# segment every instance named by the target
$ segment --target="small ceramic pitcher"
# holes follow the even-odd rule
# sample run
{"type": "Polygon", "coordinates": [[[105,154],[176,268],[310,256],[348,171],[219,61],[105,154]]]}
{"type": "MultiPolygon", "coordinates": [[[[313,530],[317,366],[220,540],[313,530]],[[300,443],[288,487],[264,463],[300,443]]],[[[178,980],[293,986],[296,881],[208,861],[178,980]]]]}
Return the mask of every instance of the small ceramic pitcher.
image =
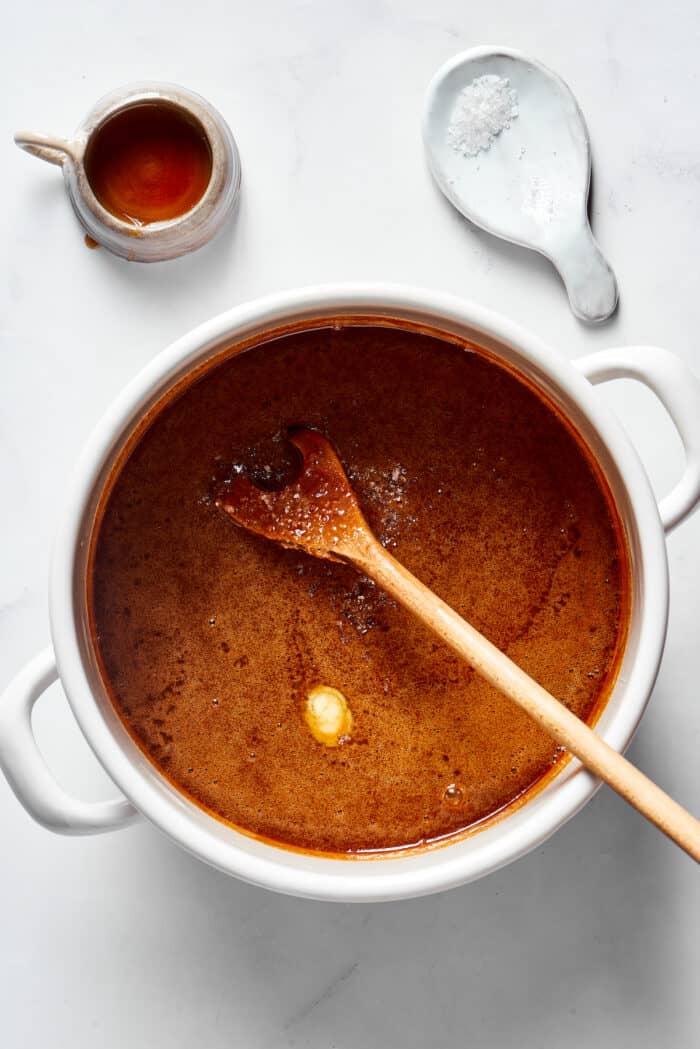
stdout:
{"type": "Polygon", "coordinates": [[[234,207],[239,193],[241,174],[240,158],[232,133],[221,115],[202,97],[177,85],[154,83],[140,83],[117,89],[101,99],[70,140],[22,130],[15,135],[15,141],[20,148],[42,159],[61,167],[69,197],[76,214],[90,237],[117,255],[132,261],[151,262],[173,258],[198,249],[214,236],[234,207]],[[191,121],[198,125],[206,137],[211,151],[212,165],[210,180],[202,196],[190,210],[174,218],[139,226],[119,218],[104,207],[95,195],[86,172],[85,157],[93,135],[106,121],[124,110],[145,103],[164,104],[178,109],[191,121]]]}

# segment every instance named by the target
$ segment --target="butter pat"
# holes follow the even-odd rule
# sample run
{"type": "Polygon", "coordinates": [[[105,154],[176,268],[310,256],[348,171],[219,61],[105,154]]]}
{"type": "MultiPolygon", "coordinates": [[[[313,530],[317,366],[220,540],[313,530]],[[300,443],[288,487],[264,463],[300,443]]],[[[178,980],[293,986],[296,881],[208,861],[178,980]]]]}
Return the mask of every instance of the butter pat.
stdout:
{"type": "Polygon", "coordinates": [[[346,699],[342,692],[330,686],[322,685],[313,688],[307,695],[305,711],[305,719],[312,734],[317,741],[329,747],[335,747],[350,736],[353,725],[353,718],[346,699]]]}

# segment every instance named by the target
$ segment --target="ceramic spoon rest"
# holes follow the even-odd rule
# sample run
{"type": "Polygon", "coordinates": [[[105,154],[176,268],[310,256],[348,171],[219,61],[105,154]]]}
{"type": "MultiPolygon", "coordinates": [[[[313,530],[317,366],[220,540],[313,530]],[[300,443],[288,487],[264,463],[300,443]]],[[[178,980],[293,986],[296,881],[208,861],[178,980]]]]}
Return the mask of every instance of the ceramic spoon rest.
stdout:
{"type": "Polygon", "coordinates": [[[462,215],[481,228],[505,240],[536,250],[550,259],[562,277],[575,315],[586,322],[601,322],[610,316],[616,307],[618,295],[615,277],[592,235],[587,209],[591,169],[590,143],[583,116],[569,88],[553,71],[511,49],[477,48],[458,54],[440,69],[429,86],[424,115],[423,135],[430,167],[441,190],[462,215]],[[517,116],[491,140],[489,148],[468,156],[454,147],[448,134],[460,93],[477,79],[486,76],[506,79],[517,100],[517,116]]]}

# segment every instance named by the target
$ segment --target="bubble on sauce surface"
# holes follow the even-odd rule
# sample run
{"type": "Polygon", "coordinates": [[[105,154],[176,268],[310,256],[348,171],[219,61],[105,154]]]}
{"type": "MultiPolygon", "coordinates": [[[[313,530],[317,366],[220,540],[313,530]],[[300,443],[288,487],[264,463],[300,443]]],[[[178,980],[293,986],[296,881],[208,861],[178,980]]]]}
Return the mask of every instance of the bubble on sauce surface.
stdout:
{"type": "Polygon", "coordinates": [[[454,807],[461,806],[465,800],[465,792],[462,786],[456,783],[450,783],[446,788],[443,794],[443,802],[449,806],[454,807]]]}

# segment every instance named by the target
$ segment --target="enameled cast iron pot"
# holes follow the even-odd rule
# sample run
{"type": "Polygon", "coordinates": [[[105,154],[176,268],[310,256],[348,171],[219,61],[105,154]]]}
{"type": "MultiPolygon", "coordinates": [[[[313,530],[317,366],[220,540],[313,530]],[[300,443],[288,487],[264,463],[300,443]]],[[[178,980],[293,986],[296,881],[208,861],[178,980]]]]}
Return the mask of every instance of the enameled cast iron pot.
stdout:
{"type": "Polygon", "coordinates": [[[277,891],[306,897],[347,901],[400,899],[443,890],[487,874],[538,846],[589,800],[599,784],[573,760],[525,805],[474,835],[442,847],[392,858],[356,859],[311,856],[255,840],[214,819],[176,790],[136,746],[113,710],[99,676],[89,639],[85,594],[87,547],[93,514],[109,470],[124,443],[145,412],[184,375],[229,345],[308,318],[379,315],[404,319],[471,340],[501,357],[549,395],[577,428],[606,475],[626,531],[632,563],[632,610],[628,642],[617,682],[596,729],[614,748],[624,751],[639,724],[654,684],[667,630],[668,576],[665,535],[692,511],[700,498],[700,383],[679,358],[651,346],[602,351],[571,364],[507,319],[467,302],[439,293],[395,285],[328,285],[288,292],[235,308],[203,324],[164,351],[135,378],[114,403],[88,441],[71,482],[53,553],[50,581],[50,612],[53,647],[41,653],[15,678],[0,701],[0,765],[18,798],[35,820],[62,834],[87,834],[121,828],[144,815],[188,851],[225,872],[277,891]],[[593,389],[595,384],[619,377],[635,378],[653,390],[669,411],[685,446],[684,475],[658,507],[643,466],[625,434],[593,389]],[[31,708],[57,675],[88,743],[124,797],[110,802],[86,803],[66,795],[50,774],[31,734],[31,708]]]}

